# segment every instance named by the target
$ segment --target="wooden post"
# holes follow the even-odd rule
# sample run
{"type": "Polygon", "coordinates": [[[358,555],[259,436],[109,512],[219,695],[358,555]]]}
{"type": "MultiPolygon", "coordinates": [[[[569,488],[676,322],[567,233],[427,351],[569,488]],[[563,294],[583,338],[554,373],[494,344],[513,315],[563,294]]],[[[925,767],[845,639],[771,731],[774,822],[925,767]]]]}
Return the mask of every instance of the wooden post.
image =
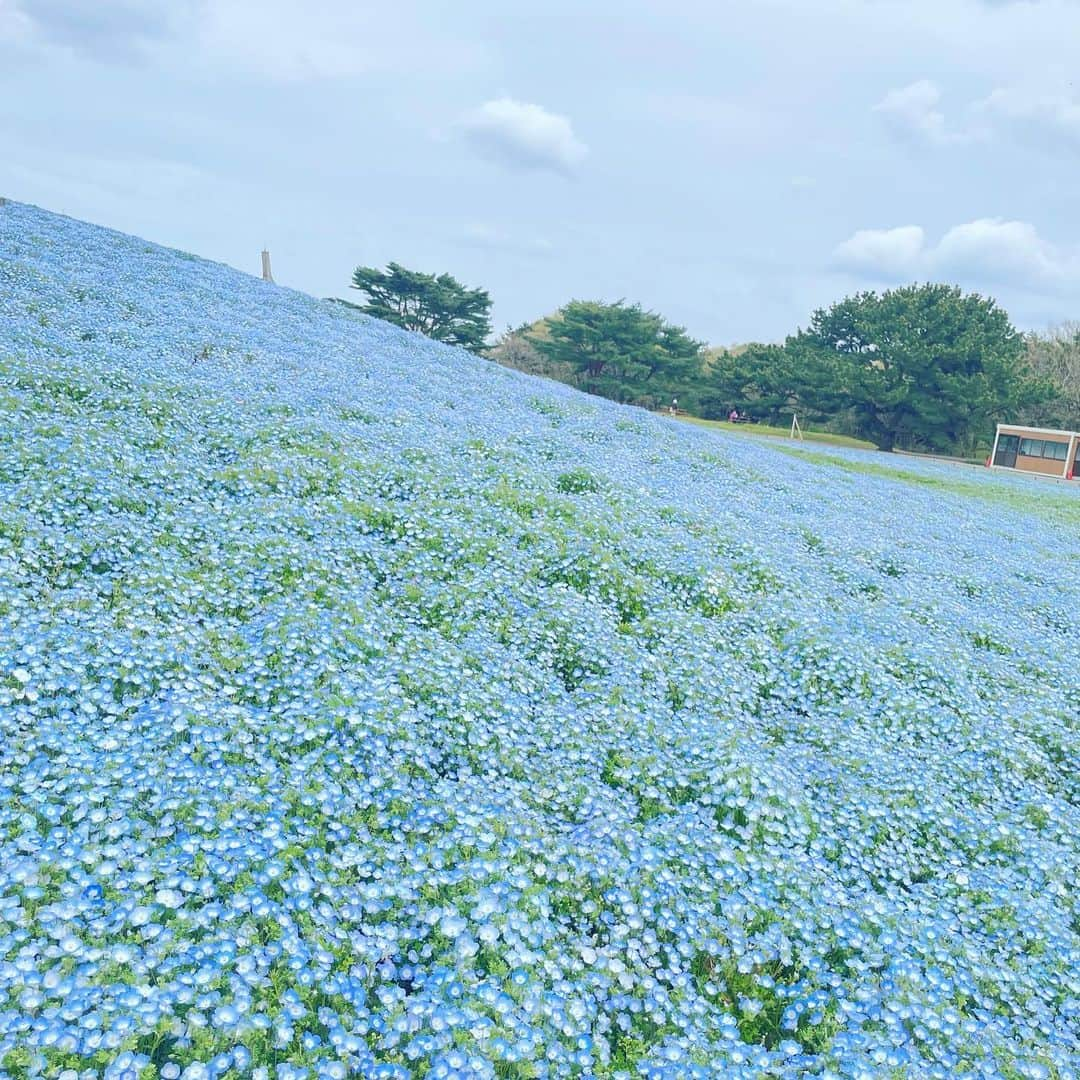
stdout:
{"type": "Polygon", "coordinates": [[[270,282],[274,280],[272,276],[270,255],[269,251],[264,249],[261,254],[262,260],[262,276],[263,280],[270,282]]]}

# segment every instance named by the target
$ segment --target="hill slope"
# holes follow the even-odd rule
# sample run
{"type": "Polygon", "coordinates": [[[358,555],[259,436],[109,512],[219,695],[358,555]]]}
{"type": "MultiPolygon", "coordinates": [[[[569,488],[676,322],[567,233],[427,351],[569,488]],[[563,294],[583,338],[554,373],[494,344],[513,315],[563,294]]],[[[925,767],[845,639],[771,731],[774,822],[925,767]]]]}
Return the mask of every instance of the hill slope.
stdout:
{"type": "MultiPolygon", "coordinates": [[[[277,1066],[277,1075],[450,1076],[1072,1076],[1080,1065],[1077,716],[1080,709],[1080,539],[1060,488],[971,472],[993,499],[862,473],[606,404],[207,262],[19,205],[0,207],[0,1062],[11,1076],[68,1069],[194,1078],[277,1066]]],[[[947,467],[910,463],[913,477],[947,476],[947,467]]]]}

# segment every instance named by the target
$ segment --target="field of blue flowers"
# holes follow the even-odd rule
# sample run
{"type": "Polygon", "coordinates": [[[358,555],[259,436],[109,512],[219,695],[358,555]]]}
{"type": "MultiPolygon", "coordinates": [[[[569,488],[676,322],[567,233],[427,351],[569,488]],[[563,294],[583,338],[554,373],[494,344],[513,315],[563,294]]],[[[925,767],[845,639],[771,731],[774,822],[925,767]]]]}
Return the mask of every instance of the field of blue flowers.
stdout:
{"type": "Polygon", "coordinates": [[[145,1077],[1075,1077],[1080,1067],[1080,570],[1080,493],[1058,484],[909,460],[892,478],[858,472],[874,455],[830,449],[851,468],[799,458],[753,438],[702,431],[574,393],[226,268],[11,202],[0,209],[0,1076],[145,1077]]]}

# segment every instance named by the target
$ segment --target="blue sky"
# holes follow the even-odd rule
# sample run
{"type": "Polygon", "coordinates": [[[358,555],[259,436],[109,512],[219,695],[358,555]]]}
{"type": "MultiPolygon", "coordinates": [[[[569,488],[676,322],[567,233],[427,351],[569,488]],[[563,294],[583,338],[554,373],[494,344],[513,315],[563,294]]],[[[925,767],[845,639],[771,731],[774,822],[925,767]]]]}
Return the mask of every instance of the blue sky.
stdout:
{"type": "Polygon", "coordinates": [[[271,248],[278,282],[320,295],[346,295],[353,266],[394,260],[489,289],[497,327],[547,314],[570,298],[641,301],[712,343],[781,339],[819,306],[855,290],[915,280],[947,280],[997,297],[1021,327],[1038,327],[1080,315],[1080,87],[1074,79],[1080,30],[1079,0],[770,0],[748,3],[618,0],[367,4],[359,0],[0,0],[0,193],[166,243],[257,273],[262,246],[271,248]]]}

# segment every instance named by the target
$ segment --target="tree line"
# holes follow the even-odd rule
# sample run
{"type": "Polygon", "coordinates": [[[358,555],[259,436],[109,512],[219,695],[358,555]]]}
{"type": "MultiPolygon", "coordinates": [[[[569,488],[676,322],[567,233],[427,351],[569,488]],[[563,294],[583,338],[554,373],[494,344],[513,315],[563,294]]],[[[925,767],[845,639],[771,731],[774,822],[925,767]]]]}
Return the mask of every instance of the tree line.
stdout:
{"type": "Polygon", "coordinates": [[[754,343],[731,349],[711,349],[659,315],[636,304],[574,300],[534,323],[508,329],[492,343],[489,293],[465,287],[449,274],[422,274],[391,262],[385,270],[358,266],[351,285],[367,298],[358,310],[519,369],[550,377],[612,400],[657,409],[678,401],[679,409],[706,419],[725,419],[733,412],[767,424],[789,425],[795,413],[802,423],[864,439],[885,450],[897,448],[971,454],[985,449],[998,419],[1067,429],[1080,426],[1080,324],[1070,324],[1044,335],[1019,333],[995,300],[945,284],[918,284],[877,292],[866,290],[813,313],[808,324],[777,344],[754,343]]]}

